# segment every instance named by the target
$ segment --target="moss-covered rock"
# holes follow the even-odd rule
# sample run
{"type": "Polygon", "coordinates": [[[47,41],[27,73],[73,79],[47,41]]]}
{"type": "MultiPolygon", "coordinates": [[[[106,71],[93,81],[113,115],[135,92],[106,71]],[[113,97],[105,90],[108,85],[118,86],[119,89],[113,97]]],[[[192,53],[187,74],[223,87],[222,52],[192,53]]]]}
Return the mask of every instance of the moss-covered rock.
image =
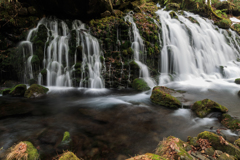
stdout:
{"type": "Polygon", "coordinates": [[[32,60],[31,58],[31,63],[34,64],[39,65],[40,61],[37,55],[33,55],[32,60]]]}
{"type": "Polygon", "coordinates": [[[194,137],[188,136],[187,141],[189,144],[194,146],[195,147],[199,147],[200,145],[197,140],[198,140],[197,137],[194,137]]]}
{"type": "Polygon", "coordinates": [[[179,10],[180,9],[180,5],[176,3],[168,3],[166,6],[166,10],[179,10]]]}
{"type": "Polygon", "coordinates": [[[20,85],[17,85],[13,88],[11,90],[9,93],[11,94],[9,95],[16,96],[24,96],[24,94],[27,88],[27,86],[23,84],[18,84],[20,85]]]}
{"type": "Polygon", "coordinates": [[[164,158],[161,156],[155,154],[149,153],[147,153],[143,155],[139,155],[128,159],[126,160],[141,160],[145,159],[154,160],[166,160],[168,159],[164,158]]]}
{"type": "Polygon", "coordinates": [[[177,109],[181,107],[181,102],[176,98],[169,94],[170,93],[169,90],[172,90],[166,87],[161,86],[157,86],[153,88],[151,97],[150,98],[152,102],[159,105],[168,107],[172,109],[177,109]]]}
{"type": "Polygon", "coordinates": [[[194,159],[187,153],[189,152],[185,151],[184,146],[187,146],[187,143],[184,142],[178,138],[171,136],[169,136],[169,137],[165,139],[161,142],[159,144],[156,150],[155,154],[162,156],[163,158],[174,159],[184,159],[189,160],[194,159]],[[174,154],[168,154],[172,152],[174,154]]]}
{"type": "Polygon", "coordinates": [[[234,145],[238,146],[239,148],[240,146],[240,138],[238,139],[235,141],[234,140],[234,145]]]}
{"type": "Polygon", "coordinates": [[[217,160],[237,160],[235,157],[230,155],[226,153],[221,154],[220,156],[218,156],[217,160]]]}
{"type": "Polygon", "coordinates": [[[141,91],[145,91],[150,89],[150,88],[144,80],[140,78],[135,78],[137,79],[134,79],[132,86],[135,90],[141,91]]]}
{"type": "Polygon", "coordinates": [[[240,6],[235,6],[232,11],[232,14],[235,16],[240,16],[240,6]]]}
{"type": "Polygon", "coordinates": [[[29,98],[35,98],[40,97],[46,94],[49,90],[48,88],[41,86],[37,84],[34,84],[30,86],[27,90],[24,95],[24,97],[29,98]]]}
{"type": "Polygon", "coordinates": [[[0,92],[3,96],[8,95],[10,94],[11,88],[6,88],[8,89],[1,90],[0,92]]]}
{"type": "Polygon", "coordinates": [[[37,150],[33,145],[31,142],[25,141],[23,142],[21,142],[16,145],[12,146],[9,150],[10,150],[10,153],[8,153],[7,158],[8,159],[23,159],[34,160],[38,160],[39,158],[39,154],[37,150]],[[15,153],[17,152],[18,154],[15,153]]]}
{"type": "Polygon", "coordinates": [[[240,78],[236,78],[238,79],[235,79],[235,83],[238,84],[240,84],[240,78]]]}
{"type": "Polygon", "coordinates": [[[222,119],[221,123],[226,127],[230,129],[240,129],[240,120],[237,119],[232,117],[228,114],[224,114],[222,115],[222,119]]]}
{"type": "Polygon", "coordinates": [[[226,107],[219,104],[213,101],[208,99],[203,99],[205,100],[195,102],[192,107],[191,109],[197,114],[197,116],[201,117],[202,118],[206,116],[208,114],[214,111],[217,111],[225,113],[229,110],[226,107]]]}
{"type": "Polygon", "coordinates": [[[61,157],[57,160],[81,160],[72,152],[69,151],[64,153],[63,152],[62,156],[59,156],[61,157]]]}
{"type": "Polygon", "coordinates": [[[216,150],[220,150],[229,154],[230,155],[231,155],[239,159],[240,159],[240,149],[236,147],[232,144],[226,141],[224,138],[213,133],[211,132],[205,131],[201,133],[200,133],[197,138],[200,139],[200,138],[202,139],[206,139],[211,143],[212,147],[216,150]]]}
{"type": "Polygon", "coordinates": [[[218,27],[225,29],[229,29],[231,26],[231,21],[228,19],[225,19],[221,20],[217,22],[216,21],[216,25],[218,25],[218,27]]]}
{"type": "Polygon", "coordinates": [[[67,130],[65,133],[64,131],[64,135],[62,141],[63,142],[67,142],[71,140],[70,134],[67,130]]]}
{"type": "Polygon", "coordinates": [[[209,147],[211,148],[206,148],[205,153],[210,156],[213,156],[215,151],[213,148],[214,147],[209,147]]]}

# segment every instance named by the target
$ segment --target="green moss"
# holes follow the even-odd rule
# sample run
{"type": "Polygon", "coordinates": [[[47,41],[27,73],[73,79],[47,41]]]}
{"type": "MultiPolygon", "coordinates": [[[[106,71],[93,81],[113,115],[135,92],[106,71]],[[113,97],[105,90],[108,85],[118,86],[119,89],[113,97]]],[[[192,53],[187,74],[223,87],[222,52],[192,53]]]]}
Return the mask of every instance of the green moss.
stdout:
{"type": "Polygon", "coordinates": [[[221,20],[217,22],[216,21],[216,25],[217,25],[221,28],[225,29],[229,29],[231,26],[231,21],[228,19],[225,19],[221,20]]]}
{"type": "Polygon", "coordinates": [[[80,160],[75,154],[69,151],[64,153],[63,153],[61,157],[60,156],[59,160],[80,160]]]}
{"type": "Polygon", "coordinates": [[[236,119],[232,117],[228,114],[224,114],[222,115],[222,119],[221,123],[226,127],[230,129],[240,129],[240,120],[236,119]]]}
{"type": "Polygon", "coordinates": [[[202,139],[206,139],[211,143],[212,147],[216,150],[222,150],[220,151],[225,152],[229,154],[234,156],[239,159],[240,157],[240,152],[239,148],[236,147],[232,144],[226,141],[227,143],[228,144],[224,143],[220,143],[222,142],[219,136],[211,132],[205,131],[201,133],[200,133],[197,138],[200,139],[200,138],[202,139]]]}
{"type": "Polygon", "coordinates": [[[63,142],[70,141],[71,140],[70,135],[70,134],[67,130],[65,133],[64,131],[64,135],[62,141],[63,142]]]}
{"type": "Polygon", "coordinates": [[[129,55],[133,55],[134,52],[133,51],[131,47],[130,46],[127,50],[127,52],[129,55]]]}
{"type": "Polygon", "coordinates": [[[31,60],[32,65],[33,64],[37,64],[37,66],[40,62],[40,61],[37,55],[33,55],[32,59],[31,60]]]}
{"type": "Polygon", "coordinates": [[[166,10],[179,10],[180,9],[180,5],[176,3],[168,3],[166,6],[166,10]]]}
{"type": "Polygon", "coordinates": [[[139,78],[135,78],[137,79],[134,79],[132,86],[135,90],[141,91],[145,91],[150,89],[150,88],[144,80],[139,78]]]}
{"type": "Polygon", "coordinates": [[[152,102],[159,105],[168,107],[172,109],[176,109],[181,107],[181,102],[176,98],[170,95],[168,92],[168,90],[171,90],[167,88],[168,87],[156,86],[158,87],[154,87],[152,91],[152,94],[150,98],[152,102]]]}
{"type": "Polygon", "coordinates": [[[1,94],[4,96],[5,95],[9,95],[9,93],[11,90],[11,88],[6,88],[8,89],[1,90],[0,93],[1,94]]]}
{"type": "Polygon", "coordinates": [[[45,69],[44,68],[41,72],[42,75],[47,75],[47,70],[45,69]]]}
{"type": "Polygon", "coordinates": [[[197,137],[194,137],[188,136],[187,141],[189,144],[195,146],[193,147],[198,147],[201,145],[196,141],[198,140],[197,137]]]}
{"type": "Polygon", "coordinates": [[[236,78],[238,79],[235,79],[235,83],[238,84],[240,84],[240,78],[236,78]]]}
{"type": "Polygon", "coordinates": [[[205,100],[195,102],[192,107],[192,109],[197,115],[198,116],[202,118],[204,117],[211,112],[215,111],[219,111],[225,113],[229,110],[226,107],[219,104],[213,101],[208,99],[203,99],[205,100]]]}
{"type": "Polygon", "coordinates": [[[28,160],[37,160],[39,158],[39,154],[37,150],[33,145],[31,142],[25,141],[23,142],[27,144],[27,146],[28,160]]]}
{"type": "Polygon", "coordinates": [[[238,139],[235,141],[234,140],[234,145],[238,146],[239,148],[240,146],[240,138],[238,139]]]}
{"type": "Polygon", "coordinates": [[[129,41],[125,41],[121,46],[122,51],[123,50],[127,50],[130,46],[131,48],[131,42],[129,41]]]}
{"type": "Polygon", "coordinates": [[[37,84],[34,84],[30,86],[26,92],[25,91],[24,97],[28,98],[35,97],[34,93],[35,94],[42,95],[48,92],[50,90],[48,88],[41,86],[37,84]]]}
{"type": "Polygon", "coordinates": [[[37,83],[35,79],[30,79],[28,82],[31,87],[32,84],[36,84],[37,83]]]}
{"type": "Polygon", "coordinates": [[[16,96],[23,96],[27,88],[26,85],[22,84],[18,84],[20,85],[17,85],[13,88],[11,90],[9,93],[11,94],[9,95],[16,96]]]}

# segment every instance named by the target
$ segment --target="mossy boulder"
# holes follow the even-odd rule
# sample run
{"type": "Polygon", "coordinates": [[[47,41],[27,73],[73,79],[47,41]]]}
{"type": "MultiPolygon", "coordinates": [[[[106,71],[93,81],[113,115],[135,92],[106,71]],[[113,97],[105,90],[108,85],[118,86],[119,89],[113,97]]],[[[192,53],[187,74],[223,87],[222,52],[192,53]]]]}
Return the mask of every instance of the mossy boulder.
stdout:
{"type": "Polygon", "coordinates": [[[81,160],[72,152],[69,151],[64,153],[63,152],[62,156],[59,156],[61,157],[57,160],[81,160]]]}
{"type": "Polygon", "coordinates": [[[41,86],[37,84],[34,84],[30,86],[27,90],[24,95],[24,97],[29,98],[35,98],[40,97],[46,94],[49,90],[48,88],[41,86]]]}
{"type": "Polygon", "coordinates": [[[3,96],[8,95],[10,94],[11,88],[6,88],[8,89],[1,90],[0,92],[3,96]]]}
{"type": "Polygon", "coordinates": [[[168,159],[164,158],[161,156],[155,154],[149,153],[145,153],[147,154],[140,155],[133,157],[132,157],[126,160],[141,160],[145,159],[148,160],[146,159],[153,160],[166,160],[168,159]]]}
{"type": "Polygon", "coordinates": [[[102,19],[103,18],[111,16],[111,12],[110,11],[106,11],[102,13],[101,14],[102,19]]]}
{"type": "Polygon", "coordinates": [[[221,123],[226,127],[230,129],[236,130],[234,129],[240,129],[240,120],[239,120],[236,118],[234,118],[228,114],[224,114],[222,115],[222,119],[221,123]]]}
{"type": "Polygon", "coordinates": [[[168,3],[166,6],[166,10],[175,10],[175,11],[180,9],[180,5],[176,3],[168,3]]]}
{"type": "Polygon", "coordinates": [[[161,86],[157,86],[153,88],[151,97],[150,98],[152,102],[159,105],[168,107],[172,109],[176,109],[181,108],[181,102],[176,98],[171,95],[170,92],[171,89],[170,89],[166,87],[161,86]]]}
{"type": "Polygon", "coordinates": [[[235,79],[235,83],[238,84],[240,84],[240,78],[236,78],[238,79],[235,79]]]}
{"type": "Polygon", "coordinates": [[[192,107],[191,109],[197,114],[197,116],[201,117],[202,118],[206,116],[207,115],[212,112],[217,111],[225,113],[229,110],[226,107],[219,104],[213,101],[208,99],[203,99],[205,100],[195,102],[192,107]]]}
{"type": "Polygon", "coordinates": [[[64,133],[63,138],[61,142],[58,146],[57,148],[59,151],[66,150],[70,150],[72,145],[72,140],[69,132],[67,131],[65,132],[64,133]]]}
{"type": "Polygon", "coordinates": [[[219,155],[217,159],[218,160],[238,160],[233,156],[226,154],[228,153],[224,153],[220,155],[219,155]]]}
{"type": "Polygon", "coordinates": [[[232,144],[226,141],[224,138],[213,133],[211,132],[205,131],[201,133],[200,133],[197,138],[200,139],[200,138],[202,139],[206,139],[211,143],[212,147],[216,150],[220,150],[220,151],[228,153],[228,154],[233,156],[237,158],[238,159],[240,159],[240,149],[235,146],[232,144]]]}
{"type": "Polygon", "coordinates": [[[9,93],[10,95],[15,96],[24,96],[25,92],[27,88],[27,86],[23,84],[18,84],[20,85],[16,85],[14,88],[13,87],[9,93]]]}
{"type": "Polygon", "coordinates": [[[235,16],[240,16],[240,6],[235,6],[232,11],[232,14],[235,16]]]}
{"type": "Polygon", "coordinates": [[[31,160],[35,160],[39,159],[39,154],[37,150],[33,145],[31,142],[27,141],[22,141],[24,142],[21,142],[13,146],[9,149],[10,151],[7,155],[7,159],[25,159],[25,156],[27,156],[26,159],[31,160]],[[17,151],[20,154],[16,154],[17,151]]]}
{"type": "Polygon", "coordinates": [[[221,20],[217,22],[216,23],[217,26],[224,29],[229,29],[231,26],[231,20],[227,19],[222,19],[224,20],[221,20]]]}
{"type": "Polygon", "coordinates": [[[140,78],[135,78],[137,79],[134,79],[132,86],[135,90],[141,91],[145,91],[150,89],[150,88],[144,80],[140,78]]]}
{"type": "Polygon", "coordinates": [[[40,63],[40,61],[37,55],[33,55],[32,60],[31,58],[31,63],[34,64],[39,65],[40,63]]]}
{"type": "Polygon", "coordinates": [[[227,1],[222,1],[224,2],[218,2],[215,6],[217,10],[220,10],[227,9],[228,11],[229,7],[230,9],[231,3],[227,1]]]}
{"type": "Polygon", "coordinates": [[[189,160],[193,159],[184,148],[184,146],[187,146],[187,143],[182,141],[180,139],[173,136],[169,136],[169,137],[160,142],[156,150],[155,154],[162,156],[163,158],[170,159],[182,159],[189,160]],[[174,154],[169,154],[172,152],[174,154]]]}

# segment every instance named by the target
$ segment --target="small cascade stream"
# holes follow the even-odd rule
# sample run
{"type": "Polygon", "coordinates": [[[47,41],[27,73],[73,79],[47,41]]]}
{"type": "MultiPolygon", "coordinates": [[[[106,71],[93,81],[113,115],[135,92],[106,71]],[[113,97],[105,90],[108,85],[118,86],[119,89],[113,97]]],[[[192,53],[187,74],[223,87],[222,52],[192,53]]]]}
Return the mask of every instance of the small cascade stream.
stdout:
{"type": "Polygon", "coordinates": [[[38,79],[38,83],[41,84],[43,76],[40,71],[37,73],[33,73],[32,60],[35,55],[33,49],[33,39],[37,36],[38,30],[40,25],[44,25],[48,31],[48,35],[44,50],[43,68],[46,69],[47,74],[46,79],[46,86],[66,86],[70,87],[73,86],[72,81],[72,74],[75,70],[75,66],[78,59],[83,60],[80,62],[82,71],[80,85],[80,87],[97,88],[104,88],[105,86],[104,80],[101,76],[102,69],[104,68],[100,60],[100,56],[104,57],[97,39],[90,35],[84,24],[78,20],[73,21],[72,25],[70,30],[69,27],[65,22],[57,19],[51,19],[43,18],[38,24],[36,28],[32,29],[28,34],[26,41],[21,42],[20,45],[23,49],[23,57],[27,57],[26,69],[24,79],[24,83],[28,79],[38,79]],[[74,49],[74,55],[69,54],[71,47],[72,46],[80,47],[82,53],[77,55],[77,49],[74,49]],[[75,35],[76,37],[75,44],[68,44],[75,35]]]}
{"type": "MultiPolygon", "coordinates": [[[[139,32],[138,28],[137,28],[136,24],[133,19],[133,12],[129,12],[125,18],[125,21],[127,21],[131,23],[132,27],[133,36],[134,38],[132,42],[132,48],[134,51],[134,60],[138,65],[140,68],[140,77],[142,76],[143,80],[144,79],[150,88],[154,87],[156,84],[152,78],[150,78],[150,73],[149,75],[148,67],[143,63],[146,61],[147,57],[145,55],[145,48],[143,40],[140,35],[139,32]]],[[[131,38],[131,31],[129,31],[130,35],[131,38]]]]}

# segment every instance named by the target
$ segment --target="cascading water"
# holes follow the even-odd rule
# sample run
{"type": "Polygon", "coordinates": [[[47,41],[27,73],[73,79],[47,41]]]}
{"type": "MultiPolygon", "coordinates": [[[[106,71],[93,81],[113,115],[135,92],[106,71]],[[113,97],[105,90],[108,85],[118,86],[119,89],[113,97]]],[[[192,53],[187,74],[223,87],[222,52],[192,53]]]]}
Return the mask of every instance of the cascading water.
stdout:
{"type": "MultiPolygon", "coordinates": [[[[144,53],[145,53],[145,49],[144,42],[139,33],[139,31],[136,25],[136,24],[133,19],[133,12],[130,12],[126,15],[125,20],[126,21],[130,22],[132,26],[132,30],[134,38],[132,42],[132,48],[134,52],[134,60],[138,65],[140,68],[140,73],[142,77],[148,85],[151,88],[155,86],[155,84],[154,80],[150,78],[150,73],[149,75],[148,67],[143,63],[145,62],[147,57],[146,57],[144,53]]],[[[129,31],[130,35],[131,38],[131,31],[129,31]]]]}
{"type": "Polygon", "coordinates": [[[188,12],[184,12],[184,16],[178,15],[178,20],[170,17],[170,12],[160,10],[155,13],[159,16],[159,19],[161,24],[162,36],[162,47],[160,65],[161,69],[161,74],[159,80],[160,86],[169,82],[173,79],[177,81],[195,80],[200,78],[204,80],[209,79],[223,79],[223,74],[220,72],[224,72],[224,74],[228,78],[240,77],[240,69],[239,67],[240,63],[236,61],[239,55],[239,43],[236,42],[240,37],[234,32],[230,30],[232,36],[230,37],[227,31],[220,29],[212,24],[211,20],[206,20],[197,15],[188,12]],[[189,17],[196,19],[196,23],[191,22],[188,18],[189,17]],[[227,43],[227,39],[229,39],[229,43],[227,43]]]}
{"type": "Polygon", "coordinates": [[[72,78],[72,74],[75,70],[74,67],[76,65],[78,56],[82,58],[81,65],[82,72],[80,84],[80,87],[99,88],[105,88],[104,80],[101,76],[102,68],[103,68],[100,59],[101,56],[104,57],[97,39],[90,35],[82,22],[78,20],[72,21],[72,29],[70,30],[67,24],[63,21],[55,19],[51,19],[43,18],[38,24],[38,26],[30,31],[27,37],[26,41],[20,42],[23,49],[23,57],[28,57],[26,61],[27,62],[24,79],[38,79],[38,83],[41,84],[43,76],[40,72],[33,74],[32,59],[34,55],[32,40],[36,37],[40,24],[46,27],[48,36],[44,48],[43,68],[46,69],[46,86],[73,86],[72,78]],[[69,54],[71,47],[69,42],[74,33],[76,36],[75,44],[70,44],[76,46],[74,49],[74,55],[69,54]],[[81,47],[81,55],[77,55],[77,47],[81,47]]]}

